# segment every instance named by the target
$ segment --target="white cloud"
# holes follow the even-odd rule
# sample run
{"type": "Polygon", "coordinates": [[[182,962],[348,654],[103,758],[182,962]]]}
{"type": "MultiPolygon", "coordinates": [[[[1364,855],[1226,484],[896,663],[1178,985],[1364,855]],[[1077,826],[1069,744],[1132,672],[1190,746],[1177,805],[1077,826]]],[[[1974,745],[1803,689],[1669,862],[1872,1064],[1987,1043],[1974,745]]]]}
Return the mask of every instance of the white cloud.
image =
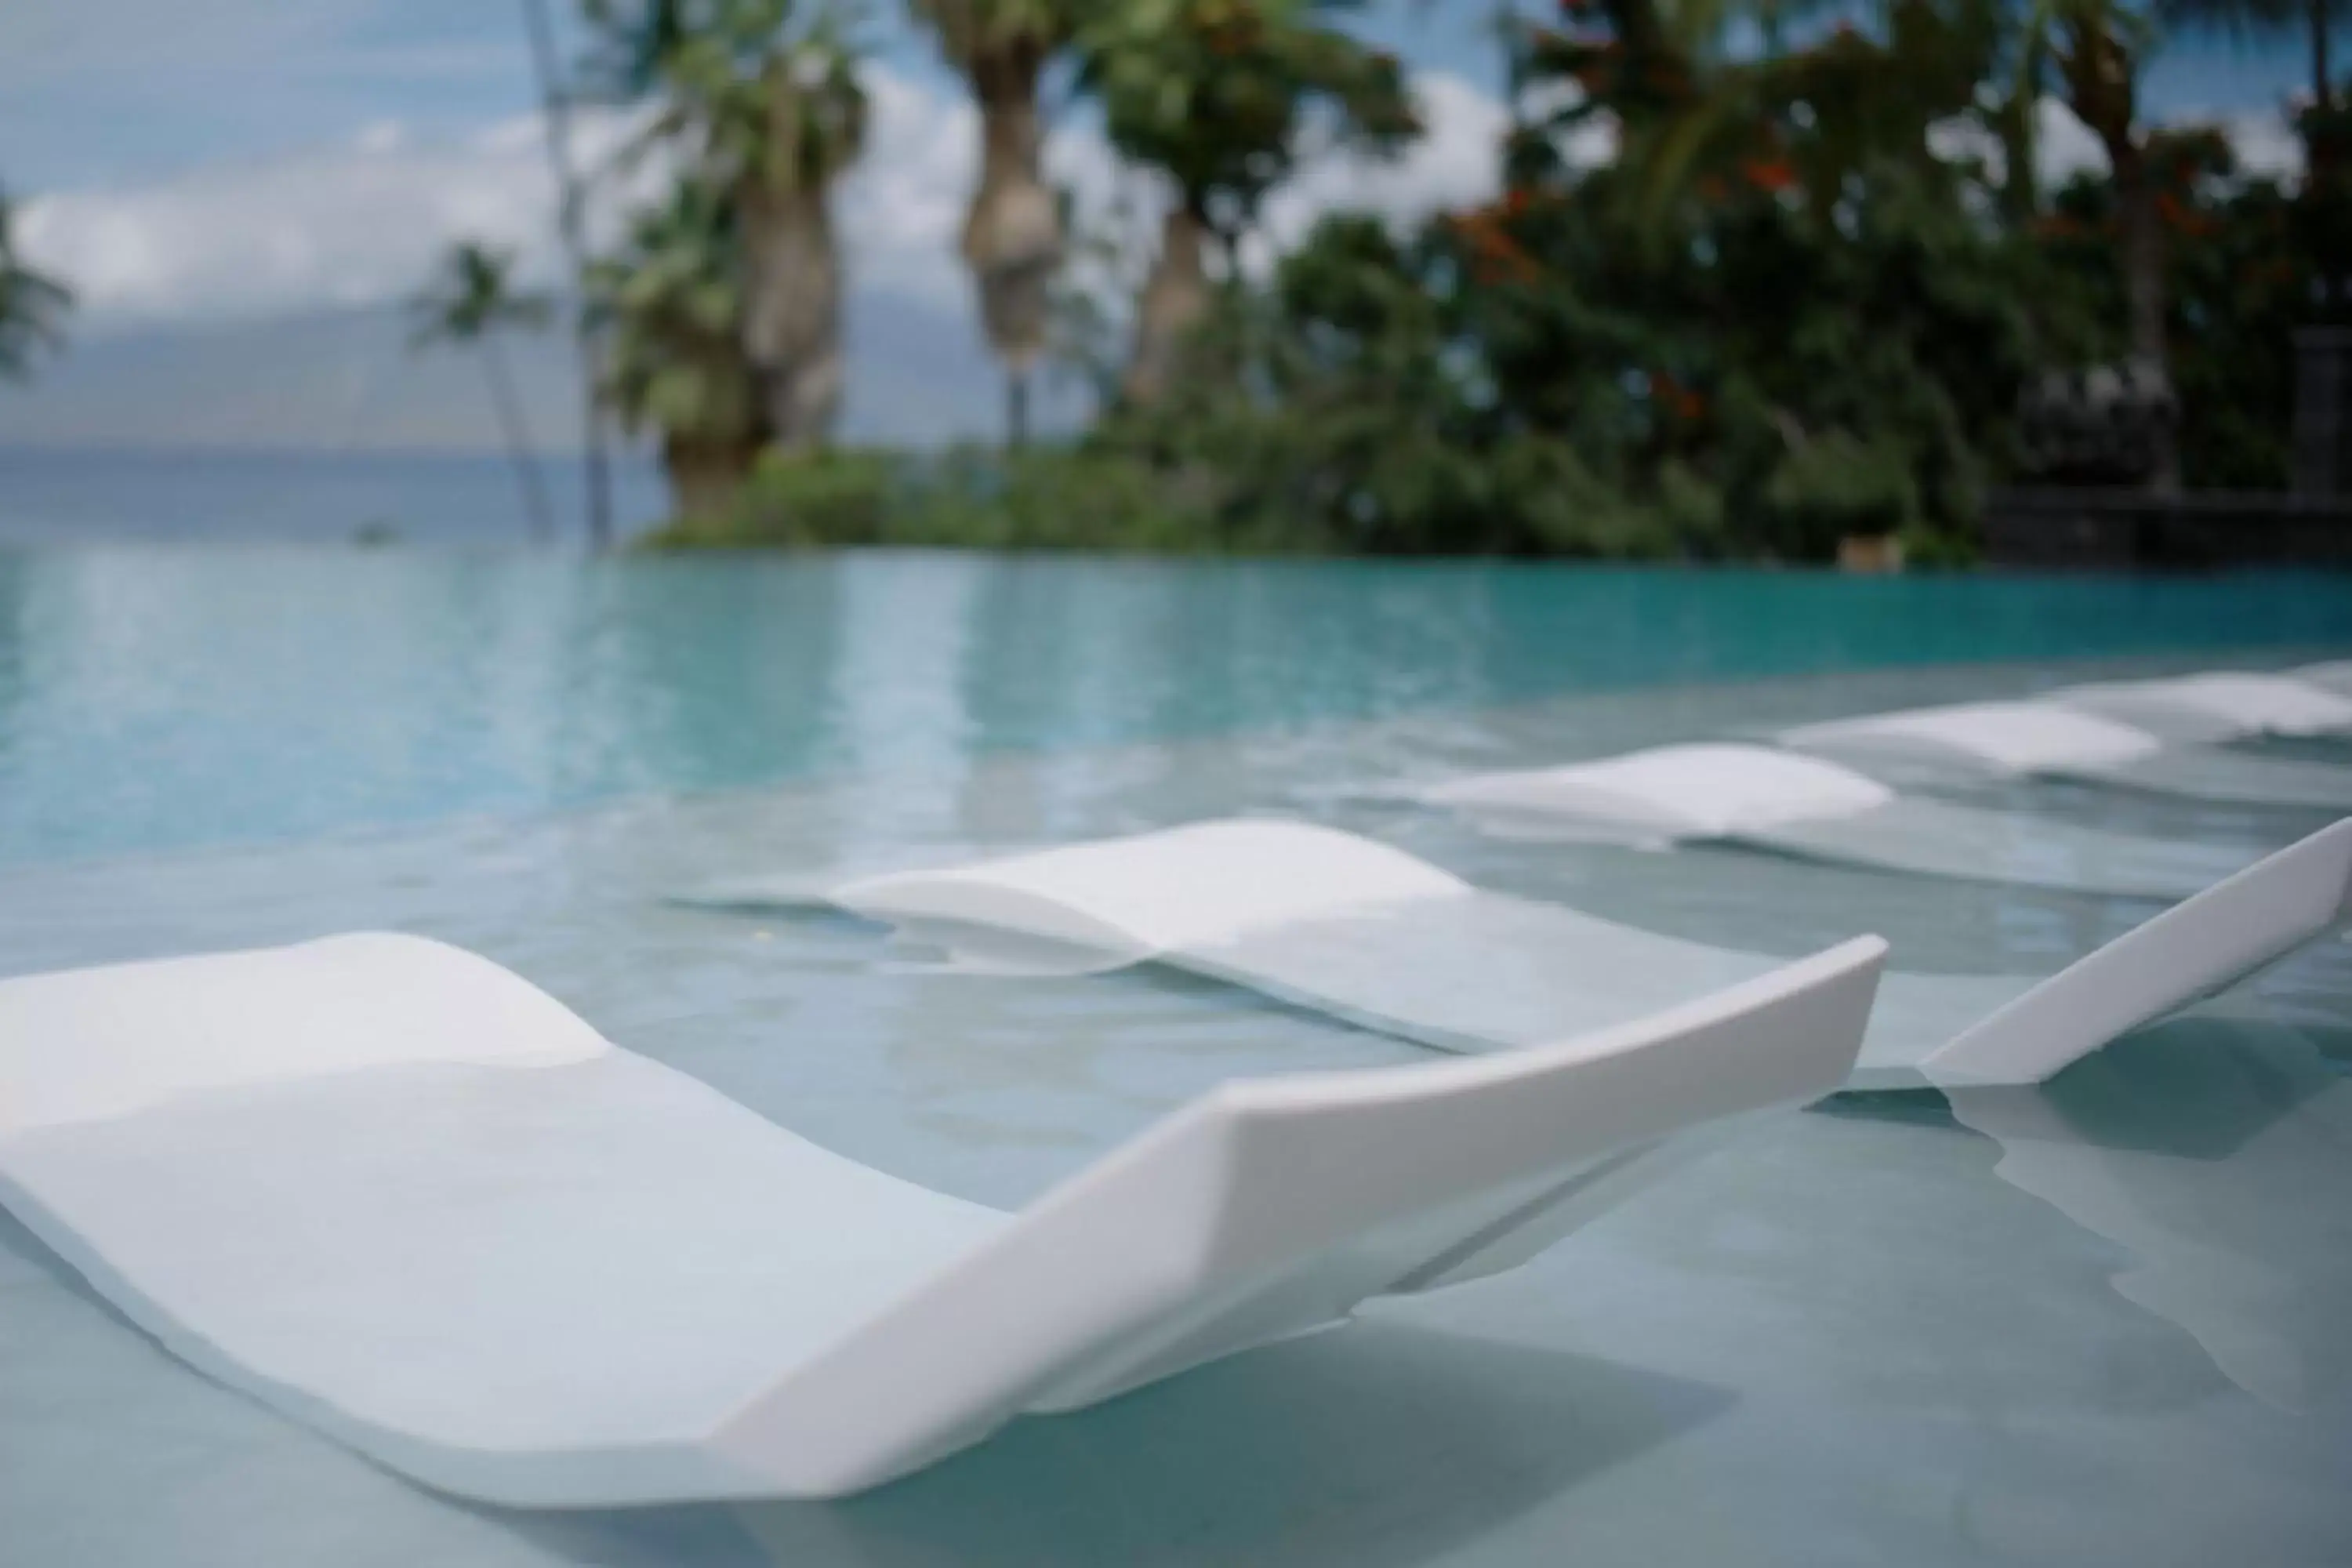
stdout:
{"type": "Polygon", "coordinates": [[[1415,79],[1414,93],[1424,132],[1401,157],[1390,162],[1354,153],[1335,153],[1312,161],[1267,201],[1262,239],[1276,250],[1297,244],[1323,213],[1342,208],[1375,212],[1401,227],[1413,224],[1439,210],[1486,204],[1499,192],[1499,152],[1508,116],[1501,102],[1457,76],[1432,73],[1415,79]]]}
{"type": "MultiPolygon", "coordinates": [[[[88,330],[275,316],[397,300],[416,289],[449,242],[468,237],[519,249],[527,278],[555,278],[551,194],[539,117],[526,114],[484,125],[460,137],[425,137],[399,121],[374,121],[338,144],[265,162],[214,165],[152,184],[58,192],[28,199],[19,212],[25,253],[75,285],[88,330]]],[[[961,306],[966,288],[954,247],[977,163],[977,115],[967,99],[953,89],[877,67],[867,73],[873,110],[867,153],[842,187],[837,212],[851,273],[857,288],[961,306]]],[[[1458,78],[1433,74],[1416,83],[1429,134],[1393,163],[1340,153],[1314,159],[1268,205],[1265,229],[1276,246],[1295,242],[1321,211],[1342,205],[1370,207],[1401,221],[1491,196],[1503,111],[1495,100],[1458,78]]],[[[1048,171],[1071,188],[1082,223],[1146,249],[1166,199],[1154,177],[1121,164],[1089,115],[1072,115],[1049,141],[1048,171]]],[[[630,133],[631,122],[611,112],[582,116],[578,137],[583,163],[604,164],[630,133]]]]}
{"type": "Polygon", "coordinates": [[[891,71],[869,68],[866,78],[869,100],[868,141],[861,161],[842,184],[835,206],[847,270],[859,287],[912,293],[934,302],[961,302],[964,286],[955,249],[965,204],[977,173],[979,117],[968,100],[891,71]]]}
{"type": "MultiPolygon", "coordinates": [[[[2289,183],[2299,180],[2304,171],[2304,143],[2285,116],[2274,110],[2256,110],[2215,118],[2229,138],[2242,169],[2249,174],[2274,178],[2289,183]]],[[[2210,118],[2191,115],[2187,119],[2210,118]]]]}
{"type": "MultiPolygon", "coordinates": [[[[2263,110],[2219,116],[2189,111],[2173,118],[2172,124],[2216,124],[2229,140],[2243,174],[2291,181],[2300,177],[2303,166],[2303,144],[2290,124],[2277,111],[2263,110]]],[[[2034,165],[2042,189],[2053,190],[2079,174],[2104,175],[2111,165],[2098,137],[2061,100],[2046,96],[2036,105],[2034,165]]],[[[1972,117],[1954,117],[1929,127],[1929,144],[1937,156],[1948,159],[1980,157],[1995,178],[1999,178],[2005,164],[2000,142],[1982,122],[1972,117]]]]}
{"type": "Polygon", "coordinates": [[[70,281],[92,326],[289,314],[332,306],[376,303],[404,296],[417,288],[447,242],[463,236],[521,248],[534,276],[550,274],[546,235],[552,206],[543,153],[535,140],[498,125],[455,142],[414,142],[395,125],[368,126],[344,145],[258,164],[215,166],[143,188],[73,191],[33,198],[21,209],[22,244],[28,257],[70,281]]]}
{"type": "MultiPolygon", "coordinates": [[[[460,137],[424,137],[397,121],[371,121],[337,144],[261,163],[218,164],[147,185],[58,192],[28,199],[19,212],[25,252],[76,286],[87,330],[284,315],[394,301],[415,290],[451,241],[473,237],[520,250],[527,278],[555,279],[551,194],[540,118],[525,114],[485,124],[460,137]]],[[[873,112],[866,155],[842,186],[837,212],[852,279],[859,289],[960,310],[968,294],[954,247],[977,161],[977,116],[968,99],[950,85],[876,66],[867,74],[873,112]]],[[[1496,98],[1459,77],[1431,72],[1414,81],[1427,132],[1402,157],[1388,162],[1345,151],[1313,156],[1271,200],[1243,262],[1255,270],[1303,236],[1320,214],[1340,206],[1372,210],[1405,226],[1438,210],[1491,200],[1507,112],[1496,98]]],[[[1114,241],[1120,257],[1089,262],[1113,295],[1133,284],[1148,258],[1168,196],[1158,176],[1123,163],[1105,143],[1095,115],[1071,113],[1048,140],[1048,173],[1071,191],[1082,232],[1114,241]]],[[[2045,184],[2106,166],[2096,139],[2062,103],[2041,104],[2039,161],[2045,184]]],[[[2301,143],[2277,113],[2246,113],[2221,121],[2249,172],[2299,174],[2301,143]]],[[[607,166],[637,122],[609,111],[580,116],[577,140],[583,164],[607,166]]],[[[1997,163],[1999,149],[1974,121],[1952,121],[1935,132],[1947,156],[1979,152],[1997,163]]],[[[1583,127],[1572,156],[1597,163],[1612,151],[1609,126],[1583,127]]],[[[596,226],[610,233],[622,195],[604,202],[596,226]]],[[[638,200],[659,174],[649,168],[634,182],[638,200]]]]}

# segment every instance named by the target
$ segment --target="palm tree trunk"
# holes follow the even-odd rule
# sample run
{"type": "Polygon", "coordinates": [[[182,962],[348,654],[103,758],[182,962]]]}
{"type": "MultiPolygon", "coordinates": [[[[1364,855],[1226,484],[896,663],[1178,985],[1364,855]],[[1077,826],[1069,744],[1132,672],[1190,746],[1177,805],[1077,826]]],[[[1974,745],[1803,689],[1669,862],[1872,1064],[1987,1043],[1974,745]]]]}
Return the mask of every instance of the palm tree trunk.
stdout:
{"type": "Polygon", "coordinates": [[[1170,211],[1164,222],[1161,247],[1138,302],[1136,339],[1121,392],[1127,402],[1148,407],[1162,398],[1180,374],[1182,342],[1208,313],[1211,300],[1203,254],[1207,226],[1188,205],[1181,202],[1170,211]]]}
{"type": "Polygon", "coordinates": [[[1009,450],[1019,450],[1027,445],[1029,431],[1029,374],[1024,367],[1007,370],[1005,382],[1006,402],[1006,444],[1009,450]]]}
{"type": "MultiPolygon", "coordinates": [[[[1037,81],[1046,53],[1040,39],[1025,37],[973,53],[966,65],[982,116],[982,166],[961,238],[961,248],[974,282],[983,327],[992,350],[1014,381],[1022,381],[1045,348],[1052,281],[1062,261],[1064,240],[1059,200],[1042,173],[1043,122],[1037,100],[1037,81]]],[[[1020,438],[1008,426],[1008,441],[1017,445],[1020,438]]]]}
{"type": "MultiPolygon", "coordinates": [[[[2156,192],[2143,142],[2135,131],[2137,62],[2105,16],[2094,11],[2068,19],[2066,49],[2060,61],[2074,114],[2095,133],[2110,161],[2130,356],[2169,387],[2164,240],[2156,192]]],[[[2162,494],[2179,489],[2179,455],[2173,431],[2168,423],[2158,429],[2151,487],[2162,494]]]]}
{"type": "MultiPolygon", "coordinates": [[[[2165,258],[2161,222],[2144,149],[2126,136],[2110,147],[2120,237],[2130,353],[2133,361],[2152,368],[2166,385],[2169,385],[2165,258]]],[[[2168,426],[2159,430],[2150,487],[2164,494],[2177,493],[2180,487],[2177,445],[2168,426]]]]}
{"type": "Polygon", "coordinates": [[[514,467],[532,540],[544,544],[551,535],[552,517],[548,497],[502,349],[494,338],[485,337],[480,344],[483,362],[510,464],[514,467]]]}
{"type": "Polygon", "coordinates": [[[576,308],[585,292],[586,248],[582,225],[580,185],[571,160],[567,96],[560,85],[553,33],[544,0],[522,0],[540,89],[549,162],[558,191],[559,230],[572,273],[574,342],[583,384],[583,456],[588,531],[593,547],[602,550],[612,539],[609,474],[601,381],[601,353],[586,311],[576,308]]]}
{"type": "Polygon", "coordinates": [[[754,184],[739,200],[750,270],[742,332],[744,348],[758,378],[767,432],[780,450],[815,448],[829,439],[839,411],[844,380],[840,320],[840,262],[824,191],[775,190],[754,184]]]}
{"type": "Polygon", "coordinates": [[[700,440],[671,434],[663,440],[663,461],[671,491],[675,516],[685,521],[724,521],[733,514],[756,457],[757,446],[740,442],[700,440]]]}
{"type": "Polygon", "coordinates": [[[2330,68],[2330,49],[2331,0],[2307,0],[2307,13],[2313,75],[2313,99],[2315,108],[2324,112],[2331,108],[2332,91],[2330,68]]]}

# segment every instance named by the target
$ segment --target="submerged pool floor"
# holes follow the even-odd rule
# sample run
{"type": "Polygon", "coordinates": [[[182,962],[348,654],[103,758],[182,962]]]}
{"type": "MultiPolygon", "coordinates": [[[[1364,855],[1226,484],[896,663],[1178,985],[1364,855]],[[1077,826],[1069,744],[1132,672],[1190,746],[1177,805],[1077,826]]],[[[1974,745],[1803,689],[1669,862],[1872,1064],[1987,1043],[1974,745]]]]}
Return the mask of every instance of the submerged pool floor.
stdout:
{"type": "MultiPolygon", "coordinates": [[[[845,1502],[529,1516],[458,1504],[408,1484],[188,1369],[121,1319],[15,1223],[0,1215],[0,1563],[765,1564],[1453,1563],[2343,1563],[2352,1546],[2352,946],[2330,939],[2182,1018],[2135,1035],[2033,1091],[1845,1098],[1769,1121],[1513,1274],[1372,1311],[1345,1331],[1251,1352],[1075,1415],[1031,1419],[911,1479],[845,1502]]],[[[1888,875],[1734,850],[1513,843],[1365,799],[1349,785],[1457,769],[1517,766],[1900,705],[2011,692],[2094,667],[2048,663],[1864,670],[1528,700],[1486,689],[1405,710],[998,751],[941,739],[920,684],[897,683],[898,710],[859,714],[863,748],[793,784],[698,795],[647,789],[564,809],[475,810],[394,827],[321,829],[244,847],[67,844],[0,869],[0,973],[389,926],[471,946],[555,993],[607,1035],[855,1159],[995,1205],[1015,1205],[1187,1097],[1230,1075],[1414,1059],[1418,1048],[1204,981],[1155,970],[1059,978],[944,973],[856,921],[687,909],[669,896],[717,878],[941,846],[1058,841],[1244,810],[1283,810],[1378,835],[1486,885],[1699,941],[1791,954],[1874,929],[1906,969],[2048,971],[2154,912],[2135,900],[1888,875]]],[[[2053,784],[1969,797],[2152,837],[2246,847],[2285,844],[2326,817],[2053,784]]]]}

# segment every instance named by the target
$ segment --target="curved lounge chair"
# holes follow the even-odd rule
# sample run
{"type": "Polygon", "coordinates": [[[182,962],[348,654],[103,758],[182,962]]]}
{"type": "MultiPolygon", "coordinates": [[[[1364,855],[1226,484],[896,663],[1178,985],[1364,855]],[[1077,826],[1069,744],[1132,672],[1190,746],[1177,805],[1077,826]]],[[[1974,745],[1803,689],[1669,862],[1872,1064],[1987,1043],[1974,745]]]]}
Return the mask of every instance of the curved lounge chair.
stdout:
{"type": "MultiPolygon", "coordinates": [[[[989,963],[1066,973],[1154,961],[1200,973],[1417,1043],[1465,1053],[1527,1047],[1568,1030],[1614,1027],[1677,1001],[1770,973],[1779,960],[1661,936],[1558,906],[1487,892],[1386,845],[1334,830],[1286,821],[1234,819],[942,868],[865,878],[794,876],[714,889],[700,900],[728,907],[837,906],[989,963]]],[[[2352,887],[2352,820],[2317,833],[2166,911],[2053,977],[1886,974],[1859,1059],[1843,1087],[1861,1089],[2041,1081],[2129,1029],[2202,998],[2344,920],[2352,887]]]]}
{"type": "Polygon", "coordinates": [[[1806,857],[1951,878],[2169,900],[2186,898],[2246,866],[2251,857],[2232,850],[2115,834],[2015,814],[1906,796],[1838,762],[1741,742],[1668,745],[1565,766],[1473,775],[1419,788],[1413,798],[1458,812],[1489,830],[1511,836],[1606,838],[1640,843],[1719,839],[1806,857]]]}
{"type": "Polygon", "coordinates": [[[845,1494],[925,1466],[1024,1412],[1068,1410],[1229,1352],[1341,1321],[1368,1297],[1427,1290],[1517,1266],[1655,1173],[1703,1122],[1812,1098],[1837,1085],[1855,1055],[1885,947],[1864,938],[1623,1026],[1501,1057],[1228,1083],[1171,1116],[1013,1215],[915,1186],[812,1145],[681,1074],[611,1045],[551,997],[487,960],[420,938],[365,933],[280,949],[100,968],[0,982],[0,1199],[117,1306],[185,1359],[430,1486],[510,1506],[845,1494]]]}
{"type": "Polygon", "coordinates": [[[2292,679],[2352,699],[2352,659],[2325,661],[2304,666],[2286,672],[2292,679]]]}
{"type": "Polygon", "coordinates": [[[2352,732],[2352,697],[2294,676],[2256,672],[2219,671],[2179,678],[2087,684],[2057,689],[2046,694],[2048,700],[2113,717],[2174,740],[2221,741],[2261,735],[2313,736],[2352,732]]]}
{"type": "Polygon", "coordinates": [[[2174,744],[2145,730],[2087,710],[2039,701],[1986,701],[1905,710],[1800,726],[1775,737],[1784,746],[1866,767],[1874,763],[1923,764],[1932,769],[1979,778],[2054,777],[2222,802],[2352,810],[2352,769],[2322,763],[2253,755],[2200,744],[2174,744]]]}

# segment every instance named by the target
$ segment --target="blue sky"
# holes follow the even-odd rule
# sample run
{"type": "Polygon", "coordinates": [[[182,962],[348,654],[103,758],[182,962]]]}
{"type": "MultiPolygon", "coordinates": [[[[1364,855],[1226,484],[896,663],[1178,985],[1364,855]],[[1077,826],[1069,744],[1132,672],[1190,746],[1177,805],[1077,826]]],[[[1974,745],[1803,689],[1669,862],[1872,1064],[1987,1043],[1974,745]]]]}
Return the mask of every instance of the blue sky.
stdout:
{"type": "MultiPolygon", "coordinates": [[[[23,191],[154,178],[205,163],[258,158],[346,136],[371,123],[395,121],[425,132],[452,131],[509,115],[528,104],[532,84],[516,5],[501,0],[12,0],[0,9],[0,179],[23,191]]],[[[2302,53],[2290,43],[2246,49],[2204,40],[2174,40],[2153,68],[2147,93],[2159,116],[2267,107],[2305,78],[2302,53]]],[[[1486,0],[1393,1],[1371,7],[1364,26],[1418,66],[1491,83],[1496,65],[1485,27],[1486,0]]],[[[908,72],[935,72],[930,50],[886,7],[869,26],[883,58],[908,72]]]]}
{"type": "MultiPolygon", "coordinates": [[[[382,323],[346,335],[272,325],[385,309],[413,290],[443,247],[458,237],[514,245],[543,277],[554,272],[520,0],[0,0],[0,179],[18,200],[25,248],[79,289],[76,351],[28,395],[0,395],[0,442],[473,445],[488,422],[439,377],[407,367],[382,323]],[[131,395],[167,366],[184,384],[221,388],[200,419],[182,404],[131,395]]],[[[839,201],[853,268],[851,433],[901,440],[985,434],[996,416],[993,383],[971,325],[950,243],[971,162],[969,106],[895,5],[876,5],[870,26],[877,123],[865,161],[839,201]]],[[[1499,64],[1489,29],[1491,0],[1382,0],[1360,24],[1414,68],[1433,132],[1402,169],[1316,171],[1276,206],[1275,241],[1335,203],[1374,205],[1399,217],[1482,198],[1490,181],[1499,64]]],[[[2150,69],[2145,100],[2157,119],[2234,117],[2249,144],[2284,145],[2277,107],[2306,72],[2299,49],[2176,40],[2150,69]]],[[[1081,118],[1063,126],[1051,158],[1055,173],[1104,212],[1134,186],[1081,118]]],[[[541,353],[538,399],[551,413],[568,403],[562,354],[541,353]]]]}

